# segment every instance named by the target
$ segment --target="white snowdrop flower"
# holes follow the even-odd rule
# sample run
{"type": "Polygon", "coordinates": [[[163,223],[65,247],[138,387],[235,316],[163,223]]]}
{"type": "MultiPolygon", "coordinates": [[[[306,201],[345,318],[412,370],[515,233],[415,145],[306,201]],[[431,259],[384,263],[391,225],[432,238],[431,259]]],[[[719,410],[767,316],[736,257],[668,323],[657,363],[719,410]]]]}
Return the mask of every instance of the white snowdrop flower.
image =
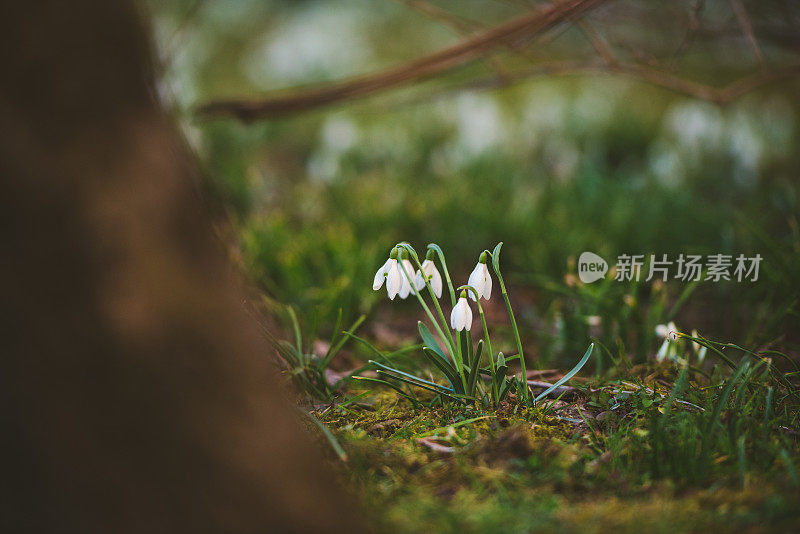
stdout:
{"type": "Polygon", "coordinates": [[[400,260],[405,271],[398,266],[398,271],[401,278],[401,285],[399,295],[402,299],[406,299],[413,290],[412,284],[409,279],[414,276],[414,269],[410,259],[404,258],[400,260]]]}
{"type": "Polygon", "coordinates": [[[673,341],[677,339],[677,332],[678,330],[674,322],[670,321],[667,325],[660,324],[655,327],[655,332],[658,337],[664,339],[668,338],[673,341]]]}
{"type": "Polygon", "coordinates": [[[457,331],[461,331],[465,329],[468,331],[471,329],[472,319],[472,312],[466,298],[465,291],[462,291],[459,300],[451,312],[451,327],[457,331]]]}
{"type": "Polygon", "coordinates": [[[432,290],[437,298],[441,298],[442,292],[442,278],[433,261],[433,250],[429,250],[426,258],[421,265],[421,269],[417,271],[415,279],[415,286],[418,291],[421,291],[425,286],[425,279],[429,281],[432,290]]]}
{"type": "Polygon", "coordinates": [[[664,340],[656,354],[656,361],[661,362],[669,355],[670,351],[669,346],[671,342],[676,340],[678,329],[674,322],[670,321],[667,325],[660,324],[655,327],[655,332],[658,337],[664,339],[664,340]]]}
{"type": "Polygon", "coordinates": [[[397,257],[397,250],[393,249],[390,257],[376,273],[373,283],[373,290],[380,290],[385,280],[386,284],[387,294],[392,301],[402,288],[402,279],[403,275],[398,266],[397,257]]]}
{"type": "MultiPolygon", "coordinates": [[[[492,283],[487,264],[487,255],[484,251],[480,256],[479,261],[469,277],[467,285],[472,286],[476,291],[479,298],[483,298],[489,300],[491,295],[492,283]]],[[[476,299],[474,293],[470,292],[470,298],[475,301],[476,299]]]]}

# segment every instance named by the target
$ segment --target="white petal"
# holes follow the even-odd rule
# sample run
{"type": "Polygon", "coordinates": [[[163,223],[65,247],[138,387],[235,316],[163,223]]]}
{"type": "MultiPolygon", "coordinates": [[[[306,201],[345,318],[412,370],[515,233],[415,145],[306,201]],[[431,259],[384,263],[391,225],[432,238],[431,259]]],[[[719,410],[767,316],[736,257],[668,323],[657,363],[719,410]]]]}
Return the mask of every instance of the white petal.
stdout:
{"type": "Polygon", "coordinates": [[[389,264],[390,266],[391,259],[387,259],[383,266],[381,266],[377,272],[374,278],[373,285],[373,290],[379,290],[382,286],[384,282],[389,264]]]}
{"type": "Polygon", "coordinates": [[[423,277],[424,276],[422,271],[418,270],[415,276],[414,283],[415,287],[417,291],[421,291],[425,286],[425,281],[423,277]]]}
{"type": "Polygon", "coordinates": [[[417,272],[417,276],[415,280],[415,286],[418,291],[420,291],[425,288],[426,284],[426,279],[430,279],[430,272],[433,265],[431,261],[426,259],[421,265],[421,269],[417,272]]]}
{"type": "Polygon", "coordinates": [[[484,263],[485,284],[483,293],[483,297],[487,300],[489,300],[491,295],[492,285],[492,280],[487,266],[484,263]]]}
{"type": "MultiPolygon", "coordinates": [[[[467,285],[472,286],[476,291],[480,298],[483,294],[485,282],[485,278],[481,268],[482,264],[478,263],[475,268],[470,275],[468,281],[467,285]]],[[[476,299],[474,293],[470,291],[469,296],[474,302],[476,299]]]]}
{"type": "Polygon", "coordinates": [[[403,299],[407,298],[412,292],[412,287],[409,281],[408,277],[413,276],[414,270],[410,260],[402,260],[402,265],[405,270],[405,273],[403,270],[398,268],[402,282],[401,288],[399,292],[399,296],[403,299]]]}
{"type": "Polygon", "coordinates": [[[459,331],[466,329],[468,330],[471,328],[472,318],[472,313],[467,300],[461,297],[451,313],[451,326],[454,330],[459,331]]]}
{"type": "MultiPolygon", "coordinates": [[[[402,259],[402,264],[409,276],[413,277],[414,273],[415,272],[412,264],[410,260],[404,259],[403,261],[402,259]]],[[[405,274],[404,274],[401,269],[401,273],[405,279],[405,274]]]]}
{"type": "Polygon", "coordinates": [[[455,306],[454,306],[451,312],[450,323],[452,329],[458,330],[458,324],[459,310],[460,302],[455,306]]]}
{"type": "Polygon", "coordinates": [[[403,299],[407,298],[411,290],[410,286],[404,274],[401,269],[398,269],[400,274],[399,274],[401,282],[400,283],[400,288],[398,294],[402,300],[403,299]]]}
{"type": "Polygon", "coordinates": [[[442,277],[438,271],[434,266],[433,273],[430,283],[432,289],[437,298],[441,298],[443,286],[442,281],[442,277]]]}
{"type": "Polygon", "coordinates": [[[397,265],[396,260],[391,260],[392,262],[388,270],[386,280],[387,294],[392,301],[402,288],[402,275],[397,265]]]}

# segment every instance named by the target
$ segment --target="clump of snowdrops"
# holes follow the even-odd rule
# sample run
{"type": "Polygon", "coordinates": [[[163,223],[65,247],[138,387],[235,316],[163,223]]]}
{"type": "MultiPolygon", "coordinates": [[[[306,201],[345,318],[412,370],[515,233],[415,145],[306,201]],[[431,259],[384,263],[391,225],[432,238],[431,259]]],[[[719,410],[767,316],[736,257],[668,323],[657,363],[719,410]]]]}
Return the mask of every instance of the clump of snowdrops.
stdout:
{"type": "Polygon", "coordinates": [[[360,378],[382,383],[393,388],[416,404],[417,400],[402,389],[398,382],[437,393],[436,399],[447,399],[457,402],[469,402],[496,407],[513,390],[524,405],[531,406],[576,374],[588,360],[593,348],[591,344],[576,366],[561,379],[536,397],[530,394],[527,384],[526,364],[517,324],[500,268],[501,242],[491,251],[485,250],[479,254],[478,260],[466,284],[456,287],[452,282],[443,251],[437,244],[429,244],[423,261],[410,244],[403,242],[393,246],[386,262],[376,272],[373,283],[373,290],[381,290],[384,286],[389,298],[415,296],[434,329],[435,335],[422,320],[417,324],[423,343],[423,355],[446,377],[447,385],[409,374],[393,367],[387,362],[372,361],[382,379],[360,378]],[[516,346],[516,355],[508,357],[502,352],[494,352],[481,301],[491,299],[493,282],[490,264],[496,278],[509,317],[516,346]],[[448,290],[451,310],[448,322],[441,301],[445,283],[448,290]],[[481,326],[476,343],[473,337],[473,304],[477,310],[481,326]],[[509,373],[509,362],[519,360],[521,373],[509,373]]]}

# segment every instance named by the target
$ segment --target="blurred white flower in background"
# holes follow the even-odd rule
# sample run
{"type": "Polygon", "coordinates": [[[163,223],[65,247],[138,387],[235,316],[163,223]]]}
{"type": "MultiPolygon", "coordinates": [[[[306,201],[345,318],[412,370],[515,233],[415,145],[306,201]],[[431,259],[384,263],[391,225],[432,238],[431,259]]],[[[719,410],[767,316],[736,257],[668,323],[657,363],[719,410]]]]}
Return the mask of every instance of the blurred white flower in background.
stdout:
{"type": "Polygon", "coordinates": [[[496,100],[490,96],[484,95],[467,93],[459,96],[457,103],[456,117],[457,135],[457,144],[459,148],[468,154],[479,153],[503,142],[505,132],[504,119],[496,100]]]}
{"type": "Polygon", "coordinates": [[[674,322],[671,321],[667,324],[660,324],[655,327],[655,332],[658,337],[664,339],[662,344],[656,354],[656,361],[661,362],[668,356],[671,341],[675,341],[677,338],[677,328],[674,322]]]}
{"type": "Polygon", "coordinates": [[[258,88],[267,89],[282,85],[317,82],[322,78],[337,78],[355,74],[371,67],[373,48],[366,34],[369,28],[363,24],[361,11],[356,6],[349,8],[345,5],[334,7],[328,4],[310,4],[307,8],[300,9],[267,33],[243,59],[243,68],[249,80],[258,88]]]}

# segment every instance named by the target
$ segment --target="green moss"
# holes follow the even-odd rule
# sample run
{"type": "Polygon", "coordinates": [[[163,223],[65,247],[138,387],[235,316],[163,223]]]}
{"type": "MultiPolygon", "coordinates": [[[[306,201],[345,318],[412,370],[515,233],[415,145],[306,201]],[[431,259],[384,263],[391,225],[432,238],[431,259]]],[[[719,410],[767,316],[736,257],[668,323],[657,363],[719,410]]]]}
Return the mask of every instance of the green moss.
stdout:
{"type": "MultiPolygon", "coordinates": [[[[340,475],[361,499],[369,519],[378,528],[401,532],[523,532],[535,530],[574,532],[661,532],[715,530],[726,532],[761,528],[795,530],[800,526],[797,512],[800,496],[783,461],[766,455],[766,468],[755,463],[765,447],[790,447],[794,459],[797,446],[776,438],[747,445],[744,476],[726,440],[731,439],[721,430],[711,462],[713,483],[693,484],[680,473],[692,461],[683,450],[655,450],[672,441],[689,450],[691,443],[680,445],[687,429],[696,428],[715,399],[714,395],[690,382],[696,404],[706,402],[706,412],[673,407],[666,417],[660,397],[671,394],[675,373],[663,367],[644,369],[620,382],[598,382],[584,388],[575,405],[548,410],[524,410],[506,402],[495,412],[457,404],[416,408],[393,392],[376,391],[342,407],[334,406],[315,414],[334,432],[349,456],[346,464],[337,462],[340,475]],[[668,440],[659,445],[652,422],[661,420],[668,428],[668,440]],[[607,394],[607,390],[619,390],[621,384],[628,384],[629,395],[607,394]],[[636,380],[648,388],[633,390],[636,380]]],[[[754,412],[725,412],[724,424],[761,440],[764,416],[754,412]]]]}

